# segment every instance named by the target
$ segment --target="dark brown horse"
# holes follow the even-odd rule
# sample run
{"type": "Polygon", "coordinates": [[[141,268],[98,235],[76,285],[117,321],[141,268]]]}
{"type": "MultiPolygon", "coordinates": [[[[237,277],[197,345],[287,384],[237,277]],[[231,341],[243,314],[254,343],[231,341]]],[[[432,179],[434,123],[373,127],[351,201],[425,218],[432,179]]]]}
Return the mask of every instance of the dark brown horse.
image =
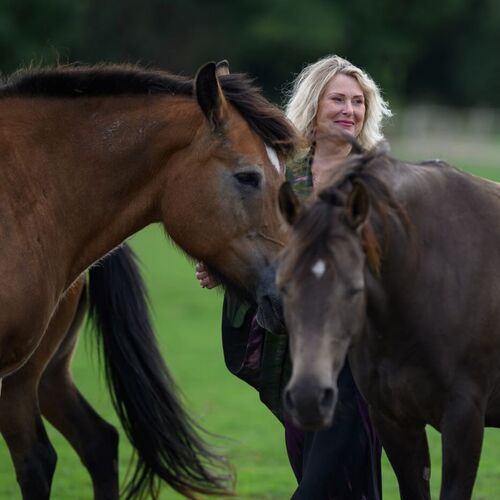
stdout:
{"type": "Polygon", "coordinates": [[[430,462],[425,427],[428,423],[441,432],[443,455],[441,499],[470,499],[480,457],[484,426],[500,427],[500,186],[467,174],[441,162],[402,163],[379,151],[358,155],[344,165],[331,185],[301,214],[289,187],[281,192],[282,207],[289,221],[295,223],[292,238],[281,261],[277,282],[283,291],[286,324],[290,333],[293,372],[283,400],[296,425],[316,429],[332,424],[337,394],[336,379],[347,355],[357,384],[369,404],[370,415],[398,479],[403,500],[429,499],[430,462]]]}
{"type": "MultiPolygon", "coordinates": [[[[283,176],[278,163],[294,147],[295,133],[279,111],[270,105],[242,74],[217,77],[215,64],[210,63],[201,68],[194,80],[134,67],[107,66],[25,71],[14,74],[0,89],[0,274],[3,280],[0,295],[0,376],[6,384],[0,400],[2,433],[7,440],[24,498],[48,498],[56,457],[46,437],[38,410],[37,384],[40,379],[40,405],[44,414],[67,436],[92,474],[96,498],[116,498],[116,433],[82,401],[69,376],[69,362],[84,299],[82,272],[132,234],[152,222],[162,222],[168,235],[191,257],[204,261],[230,287],[250,299],[254,299],[260,272],[279,250],[285,235],[275,202],[283,176]],[[96,427],[104,442],[86,439],[96,427]],[[77,420],[76,413],[86,414],[86,421],[77,420]]],[[[115,406],[138,454],[138,463],[127,488],[128,496],[156,495],[160,479],[166,481],[183,494],[192,497],[196,492],[217,494],[224,491],[224,481],[209,468],[215,457],[208,452],[175,398],[174,389],[146,325],[115,328],[112,322],[102,325],[104,350],[107,354],[107,376],[112,382],[115,406]],[[121,359],[116,361],[116,347],[121,341],[121,359]],[[129,329],[127,340],[122,339],[119,332],[129,329]]],[[[133,270],[131,256],[122,249],[96,269],[96,273],[118,258],[118,272],[126,266],[133,270]]],[[[123,319],[141,322],[141,302],[136,302],[133,315],[123,319]]]]}

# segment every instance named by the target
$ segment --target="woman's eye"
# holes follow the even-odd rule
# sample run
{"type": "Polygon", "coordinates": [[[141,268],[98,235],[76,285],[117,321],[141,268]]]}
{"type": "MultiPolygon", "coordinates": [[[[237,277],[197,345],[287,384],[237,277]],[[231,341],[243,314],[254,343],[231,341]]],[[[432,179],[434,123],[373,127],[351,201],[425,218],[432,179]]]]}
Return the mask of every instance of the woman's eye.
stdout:
{"type": "Polygon", "coordinates": [[[246,186],[250,186],[256,188],[260,186],[261,179],[261,175],[256,172],[240,172],[233,175],[239,183],[246,186]]]}

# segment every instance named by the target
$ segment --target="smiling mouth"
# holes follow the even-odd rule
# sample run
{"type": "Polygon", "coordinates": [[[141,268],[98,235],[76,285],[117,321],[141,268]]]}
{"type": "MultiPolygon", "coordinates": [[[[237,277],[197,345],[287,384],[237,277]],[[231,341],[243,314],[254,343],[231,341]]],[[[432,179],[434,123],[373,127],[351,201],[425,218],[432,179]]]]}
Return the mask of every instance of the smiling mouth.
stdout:
{"type": "Polygon", "coordinates": [[[335,123],[343,127],[350,127],[354,126],[354,122],[348,121],[338,120],[340,121],[335,121],[335,123]]]}

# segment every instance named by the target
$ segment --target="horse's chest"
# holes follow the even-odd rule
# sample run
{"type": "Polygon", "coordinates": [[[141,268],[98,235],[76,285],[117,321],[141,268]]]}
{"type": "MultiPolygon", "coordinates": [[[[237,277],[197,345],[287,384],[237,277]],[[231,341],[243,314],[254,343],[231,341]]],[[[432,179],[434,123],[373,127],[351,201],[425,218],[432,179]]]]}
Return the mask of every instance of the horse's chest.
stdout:
{"type": "Polygon", "coordinates": [[[361,389],[369,403],[375,411],[379,411],[396,420],[412,419],[416,418],[432,422],[438,419],[440,409],[436,408],[436,403],[435,393],[438,389],[433,381],[433,377],[423,368],[417,365],[408,364],[404,365],[398,364],[391,360],[382,360],[376,365],[372,366],[370,370],[362,369],[359,383],[361,389]]]}

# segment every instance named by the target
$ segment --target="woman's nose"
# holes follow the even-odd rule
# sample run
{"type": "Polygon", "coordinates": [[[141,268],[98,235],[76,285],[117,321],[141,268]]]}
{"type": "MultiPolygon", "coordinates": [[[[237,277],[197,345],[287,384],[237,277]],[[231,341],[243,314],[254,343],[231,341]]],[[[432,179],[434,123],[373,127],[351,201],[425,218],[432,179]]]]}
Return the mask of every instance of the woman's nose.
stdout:
{"type": "Polygon", "coordinates": [[[347,115],[351,115],[353,114],[353,110],[352,103],[348,100],[347,99],[344,103],[344,106],[342,112],[347,115]]]}

